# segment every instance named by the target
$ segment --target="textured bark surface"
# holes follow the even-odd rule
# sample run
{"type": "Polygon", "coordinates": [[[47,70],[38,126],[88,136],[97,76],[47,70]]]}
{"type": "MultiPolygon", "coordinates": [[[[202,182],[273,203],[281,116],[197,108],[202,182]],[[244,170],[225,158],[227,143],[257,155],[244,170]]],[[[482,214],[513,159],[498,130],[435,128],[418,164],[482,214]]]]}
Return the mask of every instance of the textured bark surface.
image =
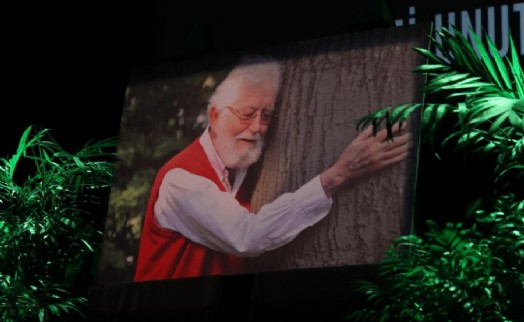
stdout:
{"type": "MultiPolygon", "coordinates": [[[[283,193],[295,190],[333,163],[346,145],[357,135],[356,121],[376,109],[404,103],[422,102],[422,76],[411,72],[414,67],[423,63],[422,57],[411,49],[415,47],[426,48],[428,30],[414,27],[379,29],[304,42],[282,49],[285,57],[282,61],[284,73],[282,92],[277,118],[268,137],[266,149],[261,165],[261,174],[255,189],[252,202],[255,210],[283,193]]],[[[334,203],[328,216],[314,226],[307,228],[293,242],[249,261],[250,272],[260,272],[304,268],[327,267],[377,263],[394,238],[410,231],[417,149],[413,149],[409,159],[344,189],[333,198],[334,203]]],[[[417,122],[410,122],[411,129],[417,133],[417,122]]]]}

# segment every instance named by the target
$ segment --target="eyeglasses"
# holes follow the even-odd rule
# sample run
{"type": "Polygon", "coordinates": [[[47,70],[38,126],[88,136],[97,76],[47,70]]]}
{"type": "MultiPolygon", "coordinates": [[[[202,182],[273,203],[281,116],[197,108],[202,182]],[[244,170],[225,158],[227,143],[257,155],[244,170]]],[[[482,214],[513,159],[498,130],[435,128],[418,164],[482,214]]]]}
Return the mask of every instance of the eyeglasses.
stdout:
{"type": "Polygon", "coordinates": [[[247,125],[251,123],[253,119],[255,119],[260,113],[260,123],[263,125],[269,125],[272,118],[272,113],[264,109],[261,110],[253,108],[245,108],[238,110],[230,106],[226,106],[232,113],[238,117],[242,125],[247,125]]]}

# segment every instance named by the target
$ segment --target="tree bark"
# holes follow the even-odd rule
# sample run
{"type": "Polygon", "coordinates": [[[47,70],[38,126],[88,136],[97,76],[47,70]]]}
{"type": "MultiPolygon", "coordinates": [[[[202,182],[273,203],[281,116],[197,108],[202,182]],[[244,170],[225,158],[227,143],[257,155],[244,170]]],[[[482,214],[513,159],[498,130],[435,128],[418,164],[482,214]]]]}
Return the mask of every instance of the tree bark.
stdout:
{"type": "MultiPolygon", "coordinates": [[[[356,121],[377,109],[398,104],[422,102],[422,76],[410,71],[424,62],[422,56],[413,51],[413,47],[427,48],[427,28],[415,26],[400,28],[386,28],[330,37],[282,47],[283,82],[277,117],[268,136],[264,156],[261,161],[260,176],[254,191],[252,202],[255,211],[281,194],[295,190],[334,163],[344,147],[357,136],[356,121]]],[[[258,272],[377,263],[396,237],[410,232],[415,181],[417,148],[413,148],[409,159],[360,181],[350,184],[334,197],[332,209],[326,218],[304,231],[292,242],[249,261],[249,272],[258,272]]],[[[413,134],[417,134],[418,120],[412,120],[410,124],[413,134]]]]}

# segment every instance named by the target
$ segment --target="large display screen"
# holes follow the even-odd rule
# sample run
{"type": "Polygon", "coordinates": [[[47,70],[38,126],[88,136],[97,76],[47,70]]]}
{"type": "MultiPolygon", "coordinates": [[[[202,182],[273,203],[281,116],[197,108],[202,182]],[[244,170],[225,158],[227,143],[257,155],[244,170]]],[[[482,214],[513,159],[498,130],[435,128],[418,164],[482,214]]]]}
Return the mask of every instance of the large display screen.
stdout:
{"type": "MultiPolygon", "coordinates": [[[[412,48],[417,47],[427,48],[429,31],[426,24],[369,30],[220,55],[196,57],[168,65],[154,66],[133,71],[127,87],[117,150],[119,160],[116,164],[97,284],[104,285],[216,275],[245,274],[347,266],[377,263],[396,237],[411,231],[418,148],[418,122],[416,114],[404,125],[402,133],[411,132],[413,145],[406,157],[378,171],[363,171],[368,163],[379,164],[372,158],[354,166],[366,175],[348,181],[331,195],[321,174],[334,165],[353,143],[353,159],[366,154],[366,147],[361,144],[357,152],[355,140],[373,141],[356,128],[357,122],[369,113],[388,106],[423,102],[422,87],[425,80],[411,70],[424,62],[412,48]],[[253,79],[247,86],[229,73],[244,61],[244,68],[261,64],[257,57],[268,59],[262,65],[278,70],[259,83],[253,79]],[[268,83],[279,83],[279,88],[271,87],[268,83]]],[[[384,153],[379,157],[387,160],[392,154],[384,153]]]]}

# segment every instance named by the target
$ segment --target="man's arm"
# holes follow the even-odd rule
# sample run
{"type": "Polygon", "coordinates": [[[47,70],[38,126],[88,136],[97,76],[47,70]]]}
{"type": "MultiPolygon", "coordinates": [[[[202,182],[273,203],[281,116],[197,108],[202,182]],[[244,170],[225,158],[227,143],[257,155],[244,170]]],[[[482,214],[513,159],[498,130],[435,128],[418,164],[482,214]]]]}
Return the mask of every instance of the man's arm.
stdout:
{"type": "Polygon", "coordinates": [[[372,127],[369,127],[357,136],[343,151],[337,160],[334,165],[322,172],[320,176],[321,184],[327,196],[330,197],[334,194],[342,187],[351,182],[381,170],[386,167],[402,160],[406,158],[412,145],[412,135],[408,132],[404,132],[405,127],[401,130],[397,124],[393,128],[394,140],[387,140],[387,133],[386,129],[379,130],[374,137],[372,127]]]}
{"type": "Polygon", "coordinates": [[[398,130],[394,130],[395,136],[394,142],[386,140],[386,130],[380,131],[374,137],[370,128],[363,132],[345,148],[335,164],[292,193],[285,193],[270,203],[263,206],[257,214],[251,214],[239,204],[231,193],[220,191],[212,181],[192,174],[182,169],[171,170],[166,176],[160,188],[159,197],[155,205],[155,218],[161,227],[176,231],[196,242],[214,250],[246,257],[251,257],[279,247],[291,241],[304,229],[315,224],[327,215],[332,203],[331,196],[343,186],[401,160],[407,156],[411,140],[411,134],[405,134],[398,130]]]}
{"type": "Polygon", "coordinates": [[[239,204],[231,193],[220,191],[215,183],[206,178],[200,177],[181,169],[175,169],[168,172],[161,185],[159,192],[159,196],[154,208],[155,218],[160,227],[176,231],[195,242],[217,251],[248,257],[256,256],[262,253],[276,248],[288,243],[306,228],[313,225],[326,216],[330,209],[332,202],[331,198],[327,198],[323,190],[318,175],[293,193],[286,193],[280,196],[272,202],[263,206],[257,214],[253,214],[239,204]]]}

